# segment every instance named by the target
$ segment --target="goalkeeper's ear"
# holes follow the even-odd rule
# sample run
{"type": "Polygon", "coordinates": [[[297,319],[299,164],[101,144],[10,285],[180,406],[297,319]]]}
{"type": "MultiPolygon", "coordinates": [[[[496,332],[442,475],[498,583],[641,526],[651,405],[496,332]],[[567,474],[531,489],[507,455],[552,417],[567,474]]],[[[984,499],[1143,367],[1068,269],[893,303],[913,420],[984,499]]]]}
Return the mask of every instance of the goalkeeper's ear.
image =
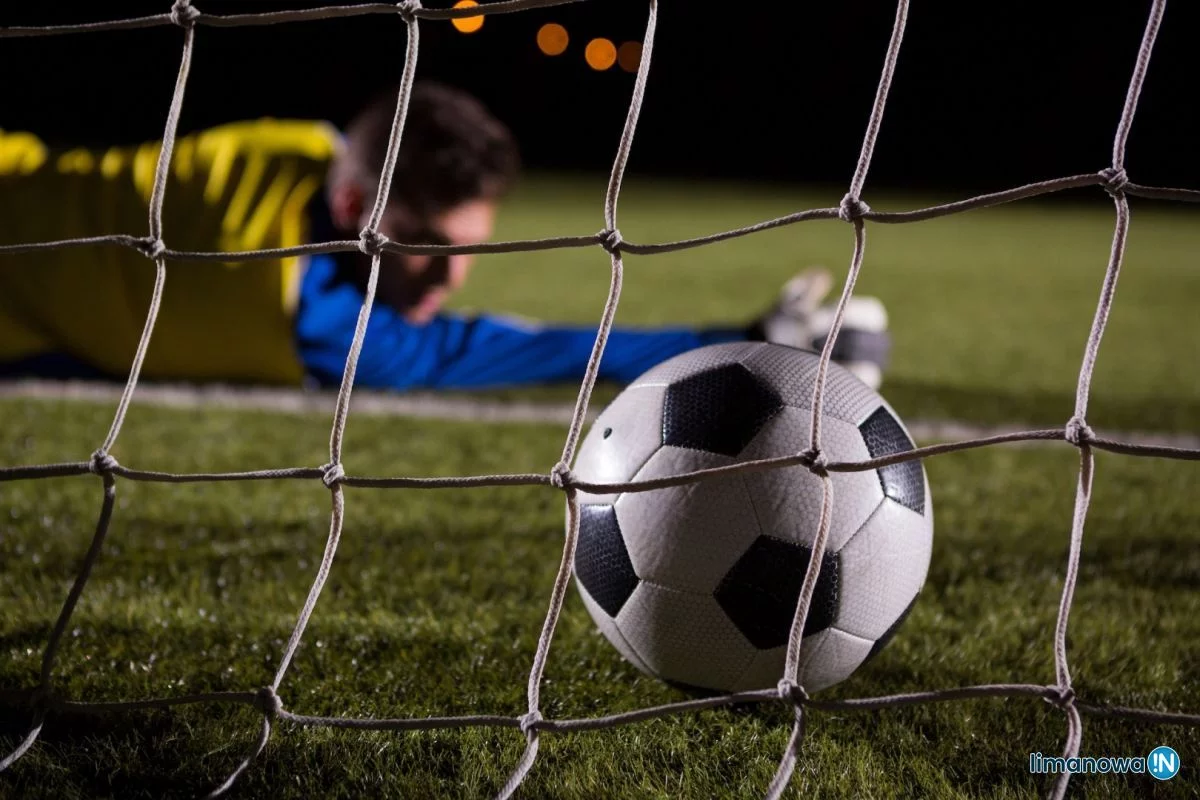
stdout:
{"type": "Polygon", "coordinates": [[[355,182],[348,180],[338,180],[333,183],[329,191],[329,208],[333,223],[339,230],[356,234],[361,226],[361,222],[366,206],[366,192],[355,182]]]}

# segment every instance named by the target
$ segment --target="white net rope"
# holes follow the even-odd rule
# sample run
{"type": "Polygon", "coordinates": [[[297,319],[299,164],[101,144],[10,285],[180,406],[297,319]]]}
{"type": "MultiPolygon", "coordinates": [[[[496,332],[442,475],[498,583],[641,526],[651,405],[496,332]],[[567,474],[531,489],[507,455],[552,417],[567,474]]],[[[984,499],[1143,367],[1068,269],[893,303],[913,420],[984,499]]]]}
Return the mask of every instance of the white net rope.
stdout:
{"type": "MultiPolygon", "coordinates": [[[[1044,181],[937,206],[898,212],[874,212],[861,198],[905,30],[909,1],[900,0],[867,130],[848,191],[837,208],[808,209],[757,224],[687,240],[642,244],[625,241],[618,230],[618,200],[651,65],[657,18],[657,0],[650,0],[641,60],[606,194],[603,230],[596,234],[462,246],[418,245],[390,241],[379,232],[412,89],[419,48],[419,21],[515,12],[579,0],[506,0],[463,9],[425,9],[418,0],[234,15],[203,14],[187,0],[176,0],[167,14],[66,26],[0,28],[0,39],[176,25],[184,32],[182,58],[165,128],[150,205],[148,237],[119,234],[0,247],[0,254],[104,244],[136,248],[156,264],[156,280],[139,345],[108,434],[88,461],[0,468],[0,482],[92,474],[101,477],[104,499],[91,543],[46,644],[38,685],[29,692],[34,711],[30,732],[0,763],[5,770],[34,744],[50,710],[108,712],[216,702],[248,704],[263,712],[260,734],[247,756],[208,797],[222,796],[263,750],[277,719],[301,725],[376,730],[409,730],[487,726],[519,729],[528,744],[497,797],[511,797],[534,764],[542,734],[603,729],[666,716],[741,703],[782,702],[794,710],[794,726],[776,773],[764,794],[771,800],[781,797],[795,769],[809,709],[841,712],[973,698],[1004,697],[1044,699],[1062,710],[1068,722],[1063,758],[1079,756],[1083,713],[1151,723],[1200,726],[1200,716],[1088,703],[1076,697],[1071,681],[1066,640],[1092,483],[1095,449],[1142,457],[1200,460],[1200,450],[1129,443],[1098,437],[1085,421],[1092,373],[1115,292],[1129,225],[1128,196],[1200,203],[1199,190],[1145,186],[1129,182],[1124,167],[1126,143],[1167,0],[1153,1],[1114,140],[1111,165],[1096,172],[1044,181]],[[1036,430],[940,444],[859,462],[828,462],[821,449],[821,419],[828,364],[865,255],[865,222],[903,224],[1086,186],[1102,186],[1112,198],[1117,213],[1111,252],[1080,368],[1074,412],[1063,429],[1036,430]],[[830,701],[810,698],[798,681],[800,640],[825,550],[834,500],[830,472],[860,471],[966,449],[1029,440],[1061,440],[1079,449],[1080,466],[1063,589],[1054,636],[1055,684],[988,684],[897,695],[830,701]],[[555,629],[569,586],[579,533],[578,491],[600,494],[649,491],[742,471],[774,469],[802,464],[822,479],[824,497],[818,532],[792,624],[784,672],[777,688],[686,701],[607,716],[575,719],[547,719],[540,714],[542,679],[555,629]],[[516,717],[494,715],[388,719],[310,716],[286,709],[278,693],[330,571],[345,519],[344,486],[386,489],[421,489],[506,486],[545,485],[565,493],[569,521],[559,567],[529,673],[526,714],[516,717]],[[813,393],[810,444],[803,453],[623,484],[581,482],[571,471],[604,348],[622,291],[623,253],[652,254],[690,248],[813,219],[841,219],[853,227],[855,242],[848,275],[820,361],[813,393]],[[452,255],[599,246],[610,255],[612,283],[560,459],[548,473],[486,475],[446,478],[348,476],[342,466],[343,439],[356,367],[375,294],[382,252],[452,255]],[[170,249],[162,237],[162,204],[198,26],[262,25],[368,14],[400,14],[408,29],[407,52],[388,149],[373,210],[357,241],[329,241],[287,248],[237,252],[184,252],[170,249]],[[113,512],[118,479],[170,483],[294,479],[320,480],[333,495],[330,528],[322,560],[271,683],[256,690],[109,702],[75,702],[53,691],[54,665],[64,633],[102,547],[113,512]],[[238,260],[357,250],[372,256],[371,272],[335,407],[327,465],[225,473],[174,473],[140,470],[119,464],[110,452],[120,434],[154,328],[170,260],[238,260]]],[[[1048,792],[1052,798],[1063,798],[1071,775],[1063,771],[1048,792]]]]}

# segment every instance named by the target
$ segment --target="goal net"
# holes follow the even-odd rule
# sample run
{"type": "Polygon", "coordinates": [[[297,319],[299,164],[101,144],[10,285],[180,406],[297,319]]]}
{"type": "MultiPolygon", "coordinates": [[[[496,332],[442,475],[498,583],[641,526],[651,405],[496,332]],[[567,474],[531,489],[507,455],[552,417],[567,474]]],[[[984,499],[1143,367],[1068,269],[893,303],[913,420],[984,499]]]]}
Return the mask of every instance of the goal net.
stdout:
{"type": "MultiPolygon", "coordinates": [[[[687,240],[645,244],[624,241],[618,229],[618,201],[651,66],[658,4],[650,0],[641,59],[604,202],[605,229],[595,234],[461,246],[417,245],[390,241],[379,232],[404,126],[418,57],[420,22],[524,11],[574,0],[507,0],[461,9],[427,9],[417,0],[247,14],[215,15],[202,12],[187,0],[176,0],[166,14],[78,25],[0,28],[0,38],[74,34],[174,25],[183,33],[182,57],[158,158],[150,204],[148,236],[125,233],[0,247],[0,253],[14,254],[52,248],[117,246],[136,249],[155,263],[156,279],[142,334],[109,431],[86,461],[0,468],[0,482],[91,475],[101,478],[103,497],[94,535],[46,643],[38,682],[31,688],[34,710],[30,731],[0,761],[0,771],[9,767],[34,745],[49,711],[67,709],[98,713],[189,704],[235,703],[253,706],[262,713],[261,730],[249,753],[210,796],[223,795],[263,750],[278,719],[301,725],[392,731],[483,726],[520,730],[527,746],[497,796],[510,798],[534,765],[542,735],[602,729],[738,703],[783,703],[795,714],[792,731],[772,782],[762,790],[767,798],[780,798],[793,775],[810,711],[864,711],[904,705],[987,697],[1038,699],[1055,704],[1066,717],[1065,760],[1079,756],[1084,714],[1200,727],[1200,714],[1171,713],[1090,703],[1074,694],[1066,642],[1097,449],[1133,456],[1198,460],[1200,450],[1129,443],[1100,437],[1088,426],[1087,411],[1092,374],[1117,285],[1129,224],[1128,195],[1186,202],[1200,202],[1200,191],[1138,185],[1125,172],[1125,147],[1167,0],[1153,0],[1114,138],[1111,163],[1098,171],[1048,180],[932,207],[896,212],[871,211],[862,196],[904,33],[909,2],[900,0],[861,150],[847,193],[837,207],[808,209],[746,227],[687,240]],[[910,223],[1080,187],[1100,187],[1110,195],[1116,209],[1112,247],[1079,371],[1074,412],[1062,429],[1037,430],[945,443],[859,462],[831,462],[823,455],[820,424],[828,365],[864,259],[867,224],[910,223]],[[1061,440],[1079,449],[1080,462],[1063,587],[1053,639],[1054,684],[985,684],[897,695],[830,701],[810,698],[798,681],[801,637],[826,547],[834,498],[830,473],[866,470],[961,450],[1028,440],[1061,440]],[[686,701],[597,718],[553,719],[542,716],[541,688],[551,645],[571,579],[580,524],[578,493],[646,492],[744,470],[774,469],[800,464],[822,479],[824,499],[818,531],[794,616],[784,670],[776,688],[686,701]],[[285,707],[279,692],[328,577],[346,517],[344,486],[415,491],[446,487],[491,487],[521,485],[547,486],[564,494],[569,525],[529,674],[526,713],[516,717],[488,715],[393,719],[312,716],[285,707]],[[855,240],[849,271],[820,360],[812,398],[811,441],[804,453],[620,485],[586,483],[571,472],[601,359],[621,294],[624,253],[653,254],[688,248],[817,219],[840,219],[852,227],[855,240]],[[611,282],[599,329],[559,461],[545,473],[484,475],[449,478],[365,477],[345,473],[342,464],[344,435],[357,363],[374,299],[382,252],[438,255],[594,246],[605,249],[611,262],[611,282]],[[170,248],[161,225],[164,194],[198,29],[207,26],[257,26],[367,14],[400,14],[408,29],[406,57],[389,144],[372,212],[357,241],[331,241],[281,249],[235,252],[184,252],[170,248]],[[240,691],[105,702],[74,701],[54,691],[55,664],[65,632],[100,552],[113,514],[119,480],[163,482],[319,480],[332,494],[332,514],[323,556],[270,684],[240,691]],[[327,464],[229,473],[171,473],[144,470],[118,463],[110,453],[120,434],[154,330],[170,260],[231,261],[357,250],[373,257],[370,275],[333,413],[327,464]]],[[[1050,789],[1051,797],[1064,797],[1071,774],[1064,770],[1050,789]]]]}

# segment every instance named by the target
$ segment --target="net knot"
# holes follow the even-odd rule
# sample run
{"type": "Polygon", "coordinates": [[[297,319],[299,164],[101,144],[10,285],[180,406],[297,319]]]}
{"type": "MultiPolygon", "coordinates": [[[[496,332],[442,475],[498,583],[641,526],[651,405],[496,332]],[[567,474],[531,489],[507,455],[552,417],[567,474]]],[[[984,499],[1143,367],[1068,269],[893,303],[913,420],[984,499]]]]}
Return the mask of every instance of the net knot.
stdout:
{"type": "Polygon", "coordinates": [[[173,24],[186,28],[190,28],[194,26],[195,22],[201,15],[200,11],[191,6],[190,0],[175,0],[170,13],[170,17],[173,24]]]}
{"type": "Polygon", "coordinates": [[[1077,447],[1094,440],[1094,431],[1087,424],[1084,420],[1077,416],[1073,416],[1068,422],[1065,429],[1065,439],[1077,447]]]}
{"type": "Polygon", "coordinates": [[[166,249],[165,244],[161,238],[147,237],[139,241],[138,248],[141,253],[148,258],[153,259],[157,259],[165,253],[166,249]]]}
{"type": "Polygon", "coordinates": [[[1071,707],[1074,703],[1076,696],[1072,687],[1068,686],[1065,687],[1059,686],[1049,687],[1051,694],[1046,698],[1048,702],[1058,707],[1065,709],[1071,707]]]}
{"type": "Polygon", "coordinates": [[[522,733],[527,735],[536,730],[538,725],[543,721],[543,717],[539,710],[532,710],[518,719],[519,727],[522,733]]]}
{"type": "Polygon", "coordinates": [[[345,473],[342,464],[340,463],[329,464],[324,466],[324,472],[322,476],[322,481],[327,488],[332,489],[345,478],[345,473]]]}
{"type": "Polygon", "coordinates": [[[599,242],[604,249],[611,254],[617,254],[624,242],[624,241],[618,228],[603,229],[599,234],[599,242]]]}
{"type": "Polygon", "coordinates": [[[838,208],[838,217],[845,222],[853,222],[862,218],[871,212],[871,207],[860,198],[849,193],[842,198],[838,208]]]}
{"type": "Polygon", "coordinates": [[[828,460],[822,451],[811,447],[800,454],[800,464],[806,467],[815,475],[822,477],[827,474],[828,460]]]}
{"type": "Polygon", "coordinates": [[[110,454],[102,450],[97,450],[92,454],[89,466],[89,471],[97,475],[108,475],[115,471],[119,466],[118,461],[110,454]]]}
{"type": "Polygon", "coordinates": [[[1102,179],[1105,190],[1112,195],[1116,195],[1122,192],[1129,182],[1124,168],[1109,167],[1100,171],[1098,176],[1102,179]]]}
{"type": "Polygon", "coordinates": [[[396,4],[398,12],[402,18],[406,23],[410,23],[414,21],[418,12],[422,9],[422,4],[417,0],[404,0],[396,4]]]}
{"type": "Polygon", "coordinates": [[[563,489],[569,488],[573,481],[574,477],[568,465],[560,460],[552,469],[550,473],[550,483],[554,488],[563,489]]]}
{"type": "Polygon", "coordinates": [[[379,255],[383,250],[384,246],[390,241],[386,236],[376,231],[367,229],[361,232],[359,239],[359,248],[365,254],[371,256],[379,255]]]}
{"type": "Polygon", "coordinates": [[[779,681],[777,688],[780,699],[785,701],[789,701],[795,705],[800,705],[808,701],[809,697],[805,689],[800,685],[789,679],[786,678],[779,681]]]}
{"type": "Polygon", "coordinates": [[[269,718],[276,718],[283,709],[282,701],[272,686],[264,686],[257,690],[254,705],[269,718]]]}

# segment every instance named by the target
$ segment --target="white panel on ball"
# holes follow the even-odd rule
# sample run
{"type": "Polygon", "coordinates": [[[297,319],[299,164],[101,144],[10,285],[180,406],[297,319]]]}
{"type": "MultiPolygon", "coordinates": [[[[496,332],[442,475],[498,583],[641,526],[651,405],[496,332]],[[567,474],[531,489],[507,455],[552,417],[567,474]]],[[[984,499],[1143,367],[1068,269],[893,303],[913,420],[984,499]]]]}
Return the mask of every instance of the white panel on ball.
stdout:
{"type": "MultiPolygon", "coordinates": [[[[805,467],[795,466],[745,474],[762,534],[810,545],[815,539],[823,498],[822,481],[805,467]]],[[[885,497],[877,472],[869,471],[831,473],[834,490],[834,501],[827,550],[834,553],[861,527],[885,497]]],[[[739,462],[791,455],[807,450],[809,446],[811,411],[785,407],[765,426],[739,457],[739,462]]],[[[822,425],[822,450],[830,461],[858,461],[868,459],[869,454],[859,430],[854,426],[836,419],[826,418],[822,425]]]]}
{"type": "Polygon", "coordinates": [[[932,513],[927,501],[926,515],[919,514],[891,500],[886,500],[861,530],[840,550],[841,578],[839,611],[834,624],[847,632],[873,640],[880,638],[910,604],[924,583],[929,565],[932,546],[932,513]]]}
{"type": "MultiPolygon", "coordinates": [[[[591,483],[615,483],[628,482],[656,451],[661,443],[664,386],[646,386],[624,390],[620,402],[614,402],[597,417],[593,427],[599,434],[586,437],[579,449],[574,470],[577,479],[591,483]]],[[[613,503],[617,495],[592,495],[580,492],[580,503],[613,503]]]]}
{"type": "MultiPolygon", "coordinates": [[[[711,594],[732,565],[759,535],[759,529],[743,475],[736,474],[664,489],[623,494],[616,504],[616,512],[635,572],[642,579],[683,591],[711,594]]],[[[639,481],[735,463],[735,459],[717,454],[665,445],[657,451],[635,477],[639,481]]]]}
{"type": "MultiPolygon", "coordinates": [[[[833,628],[803,638],[801,645],[798,682],[810,694],[827,688],[848,678],[869,655],[873,642],[833,628]]],[[[775,688],[783,677],[786,655],[786,646],[757,652],[751,664],[734,686],[736,691],[746,691],[775,688]]]]}
{"type": "Polygon", "coordinates": [[[644,664],[659,678],[700,688],[722,690],[735,683],[752,661],[755,651],[736,628],[711,596],[681,592],[642,581],[618,614],[617,625],[625,640],[637,653],[644,664]]]}
{"type": "Polygon", "coordinates": [[[585,587],[576,583],[586,608],[602,634],[618,651],[624,658],[645,674],[653,676],[653,671],[648,668],[625,639],[618,628],[616,621],[609,617],[605,611],[597,605],[587,592],[585,587]]]}

